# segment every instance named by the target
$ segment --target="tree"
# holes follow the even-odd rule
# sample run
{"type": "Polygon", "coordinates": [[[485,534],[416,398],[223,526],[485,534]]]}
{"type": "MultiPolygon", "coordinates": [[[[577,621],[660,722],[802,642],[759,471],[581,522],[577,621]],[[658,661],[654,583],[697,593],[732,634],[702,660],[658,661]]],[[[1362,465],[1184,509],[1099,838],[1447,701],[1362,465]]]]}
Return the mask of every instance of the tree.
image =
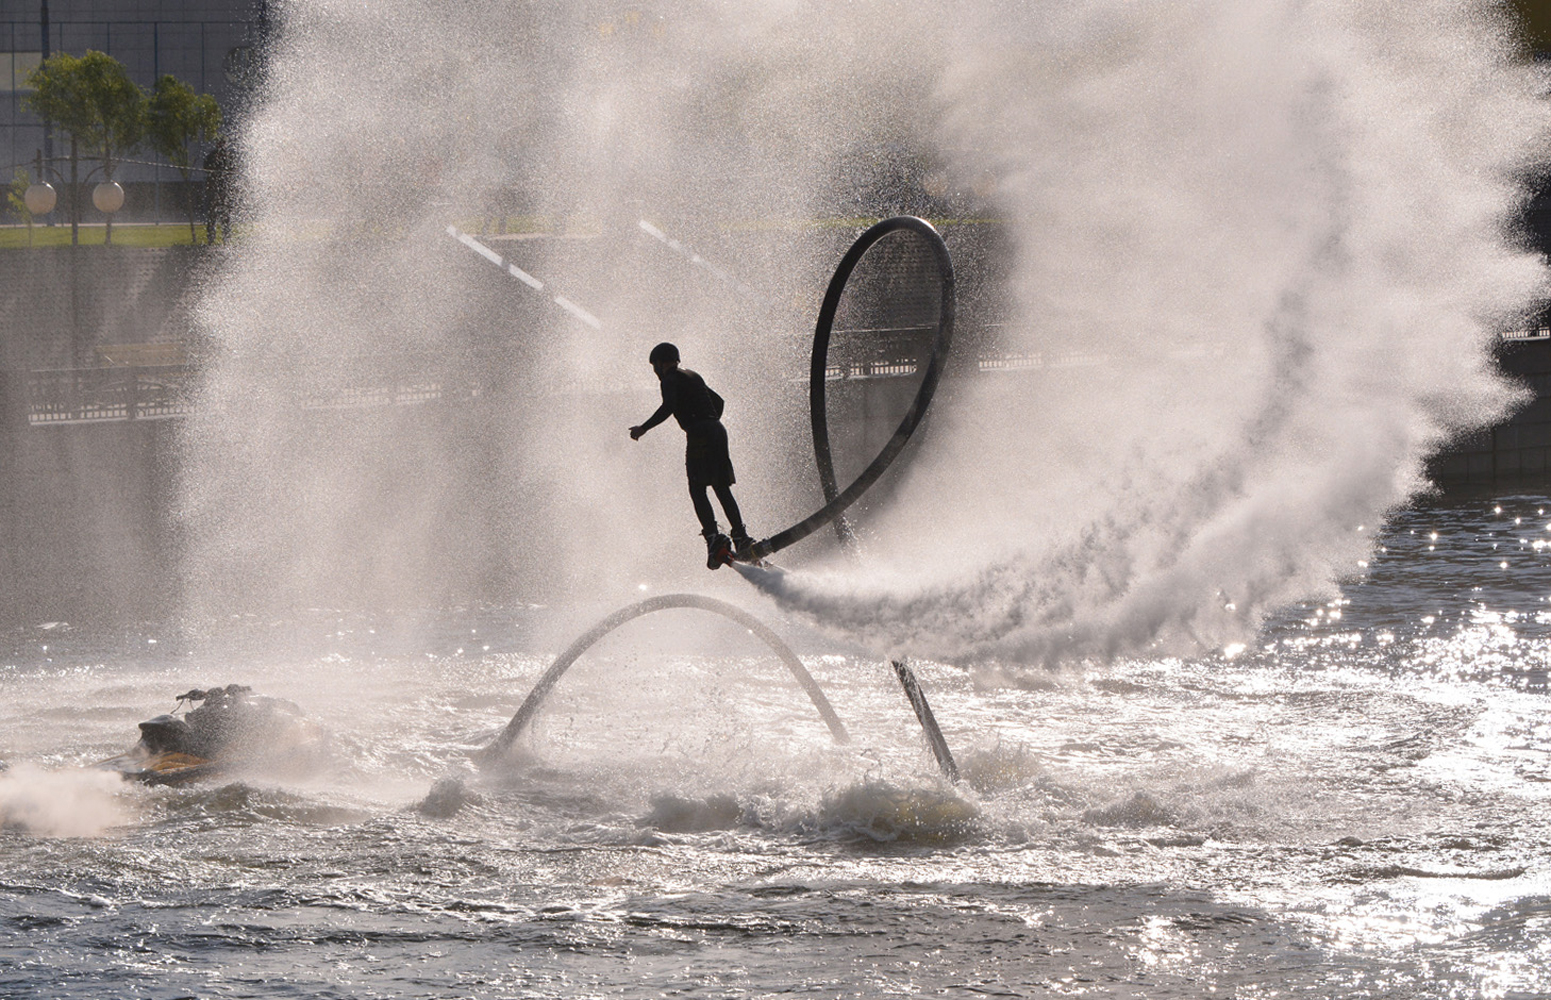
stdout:
{"type": "MultiPolygon", "coordinates": [[[[191,173],[193,165],[190,145],[214,142],[219,136],[222,123],[221,109],[215,99],[207,94],[199,94],[188,84],[169,74],[157,80],[148,105],[147,134],[152,148],[180,171],[187,189],[191,191],[191,173]]],[[[187,200],[191,242],[198,243],[195,228],[195,201],[191,192],[187,200]]]]}
{"type": "Polygon", "coordinates": [[[26,224],[28,231],[28,246],[32,247],[33,237],[32,231],[33,223],[33,216],[26,203],[26,193],[32,182],[29,173],[24,169],[18,169],[10,185],[7,195],[7,199],[14,214],[26,224]]]}
{"type": "MultiPolygon", "coordinates": [[[[77,179],[77,157],[82,154],[98,158],[105,182],[111,182],[119,158],[136,149],[145,135],[147,97],[143,89],[131,80],[123,64],[99,51],[89,51],[81,58],[62,53],[51,56],[28,76],[27,83],[34,91],[23,99],[26,107],[50,124],[69,134],[71,140],[72,244],[77,243],[80,212],[80,194],[77,179]]],[[[109,214],[106,239],[111,244],[112,220],[109,214]]]]}

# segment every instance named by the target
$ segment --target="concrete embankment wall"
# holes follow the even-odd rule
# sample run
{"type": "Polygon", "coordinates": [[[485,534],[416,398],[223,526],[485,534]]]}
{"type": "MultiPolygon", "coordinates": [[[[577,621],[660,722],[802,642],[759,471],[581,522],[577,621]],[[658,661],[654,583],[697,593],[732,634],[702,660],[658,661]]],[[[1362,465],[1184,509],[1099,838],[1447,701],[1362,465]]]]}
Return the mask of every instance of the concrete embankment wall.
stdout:
{"type": "MultiPolygon", "coordinates": [[[[284,539],[289,551],[234,554],[232,564],[212,567],[214,579],[190,578],[188,500],[180,494],[185,433],[199,417],[117,420],[29,427],[13,421],[0,439],[0,599],[0,627],[64,620],[147,619],[208,604],[212,593],[235,582],[250,599],[289,605],[413,607],[534,599],[567,586],[567,570],[589,574],[588,566],[567,566],[564,513],[574,506],[526,468],[519,437],[498,430],[511,416],[511,401],[494,396],[362,409],[317,409],[298,419],[303,437],[315,437],[332,451],[348,440],[361,481],[343,494],[364,534],[355,544],[326,536],[316,547],[331,563],[306,581],[293,576],[297,555],[306,553],[314,526],[301,524],[284,539]]],[[[842,475],[852,474],[886,443],[914,391],[905,379],[857,382],[834,394],[832,425],[842,475]]],[[[610,414],[621,431],[656,403],[645,390],[617,398],[586,400],[588,409],[610,414]]],[[[331,489],[352,471],[335,469],[304,488],[331,489]]],[[[812,466],[810,444],[806,438],[792,441],[796,465],[812,466]]],[[[271,483],[281,501],[296,484],[271,483]]],[[[694,544],[686,522],[683,542],[694,544]]]]}
{"type": "Polygon", "coordinates": [[[168,421],[125,421],[40,431],[13,428],[0,436],[0,459],[6,474],[0,478],[0,623],[7,626],[95,616],[107,612],[115,617],[148,618],[171,606],[176,597],[175,467],[174,424],[168,421]]]}
{"type": "MultiPolygon", "coordinates": [[[[0,626],[77,618],[150,618],[185,605],[185,588],[202,586],[183,577],[187,526],[180,504],[181,435],[186,417],[37,425],[29,423],[26,389],[31,372],[98,366],[104,345],[182,343],[194,335],[194,288],[221,261],[221,248],[140,249],[87,247],[7,252],[0,261],[0,619],[0,626]]],[[[340,598],[367,588],[377,600],[404,605],[516,597],[526,568],[512,563],[520,547],[531,569],[558,562],[522,507],[544,503],[543,483],[529,483],[510,439],[490,430],[510,418],[513,402],[488,383],[481,393],[414,405],[352,410],[319,409],[306,417],[307,432],[329,437],[355,434],[372,453],[372,476],[412,492],[436,481],[491,483],[491,488],[458,493],[430,491],[412,504],[434,528],[388,554],[363,548],[357,564],[339,567],[340,598]],[[402,442],[469,441],[453,454],[429,453],[402,442]],[[521,532],[522,546],[503,544],[521,532]]],[[[1433,474],[1444,486],[1543,482],[1551,472],[1551,340],[1506,344],[1501,352],[1504,370],[1533,389],[1536,397],[1504,424],[1460,442],[1433,463],[1433,474]]],[[[914,390],[914,379],[873,378],[832,384],[830,418],[843,481],[887,442],[914,390]]],[[[505,339],[535,320],[510,307],[511,289],[500,283],[487,292],[501,307],[499,335],[505,339]]],[[[647,412],[651,386],[643,385],[639,398],[594,403],[620,410],[621,426],[647,412]]],[[[811,468],[810,443],[794,423],[791,468],[811,468]]],[[[805,408],[805,384],[793,383],[782,405],[796,412],[805,408]]],[[[1042,378],[1032,371],[994,377],[1042,378]]],[[[508,281],[490,267],[493,282],[508,281]]]]}
{"type": "Polygon", "coordinates": [[[1551,337],[1504,342],[1497,353],[1502,372],[1531,392],[1530,399],[1506,420],[1493,427],[1469,435],[1455,442],[1429,464],[1432,479],[1445,487],[1502,487],[1522,484],[1539,486],[1551,481],[1551,337]]]}
{"type": "Polygon", "coordinates": [[[195,279],[215,261],[215,255],[195,247],[153,250],[113,247],[63,247],[0,251],[0,493],[0,625],[23,624],[108,610],[120,616],[150,615],[168,606],[174,595],[176,539],[172,513],[176,470],[175,425],[168,421],[116,421],[40,429],[27,425],[30,372],[96,366],[99,346],[116,343],[181,342],[188,334],[195,279]]]}
{"type": "Polygon", "coordinates": [[[219,264],[221,249],[191,246],[150,249],[107,246],[79,246],[0,251],[0,366],[8,372],[98,365],[97,348],[104,345],[181,342],[190,336],[198,279],[219,264]]]}

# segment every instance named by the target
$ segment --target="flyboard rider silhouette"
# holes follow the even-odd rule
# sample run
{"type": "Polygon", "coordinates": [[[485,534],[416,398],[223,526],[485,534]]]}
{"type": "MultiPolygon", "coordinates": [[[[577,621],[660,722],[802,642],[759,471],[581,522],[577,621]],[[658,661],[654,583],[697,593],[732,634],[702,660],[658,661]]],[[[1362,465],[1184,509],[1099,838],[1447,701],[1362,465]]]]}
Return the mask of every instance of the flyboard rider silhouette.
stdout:
{"type": "Polygon", "coordinates": [[[712,570],[748,552],[752,542],[730,488],[736,481],[729,453],[727,431],[720,421],[725,401],[696,372],[680,367],[679,349],[671,343],[660,343],[651,350],[648,359],[660,382],[662,405],[643,423],[629,428],[631,439],[636,440],[672,415],[686,433],[685,465],[691,499],[707,545],[707,567],[712,570]],[[720,532],[706,489],[713,490],[729,523],[730,537],[720,532]]]}

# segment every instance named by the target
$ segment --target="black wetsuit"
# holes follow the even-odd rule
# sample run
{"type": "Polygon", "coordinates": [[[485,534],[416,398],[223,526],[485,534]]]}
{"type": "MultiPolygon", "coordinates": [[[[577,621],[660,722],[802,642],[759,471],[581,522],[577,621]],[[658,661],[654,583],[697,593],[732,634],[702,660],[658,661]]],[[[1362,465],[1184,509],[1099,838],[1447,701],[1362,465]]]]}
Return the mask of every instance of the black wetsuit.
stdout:
{"type": "Polygon", "coordinates": [[[673,416],[686,433],[685,465],[692,500],[704,533],[708,539],[716,534],[716,521],[705,491],[709,487],[715,492],[729,520],[734,538],[744,537],[745,531],[738,507],[729,489],[736,481],[730,457],[726,430],[719,420],[725,402],[693,371],[674,367],[665,371],[660,378],[662,404],[641,427],[643,433],[673,416]]]}

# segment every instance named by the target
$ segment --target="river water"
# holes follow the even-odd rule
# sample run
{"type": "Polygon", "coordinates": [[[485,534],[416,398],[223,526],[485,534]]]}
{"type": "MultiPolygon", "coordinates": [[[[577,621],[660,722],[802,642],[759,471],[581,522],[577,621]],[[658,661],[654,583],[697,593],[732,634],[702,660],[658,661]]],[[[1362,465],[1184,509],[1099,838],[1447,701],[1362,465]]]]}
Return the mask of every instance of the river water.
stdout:
{"type": "Polygon", "coordinates": [[[1551,734],[1545,693],[1551,656],[1551,498],[1501,495],[1439,498],[1393,515],[1365,575],[1343,584],[1341,600],[1289,609],[1245,649],[1035,671],[916,664],[966,779],[956,789],[942,781],[886,662],[778,619],[729,573],[712,580],[791,641],[852,732],[840,747],[778,661],[738,627],[696,611],[664,611],[622,627],[579,660],[509,764],[480,774],[469,758],[504,723],[557,651],[619,605],[460,609],[372,616],[325,611],[101,632],[77,623],[40,623],[10,634],[1,672],[0,995],[65,997],[1038,996],[1135,997],[1540,997],[1551,993],[1551,734]],[[142,787],[85,767],[132,744],[137,722],[168,710],[187,687],[235,681],[296,702],[332,735],[333,764],[306,776],[255,773],[184,787],[142,787]]]}

